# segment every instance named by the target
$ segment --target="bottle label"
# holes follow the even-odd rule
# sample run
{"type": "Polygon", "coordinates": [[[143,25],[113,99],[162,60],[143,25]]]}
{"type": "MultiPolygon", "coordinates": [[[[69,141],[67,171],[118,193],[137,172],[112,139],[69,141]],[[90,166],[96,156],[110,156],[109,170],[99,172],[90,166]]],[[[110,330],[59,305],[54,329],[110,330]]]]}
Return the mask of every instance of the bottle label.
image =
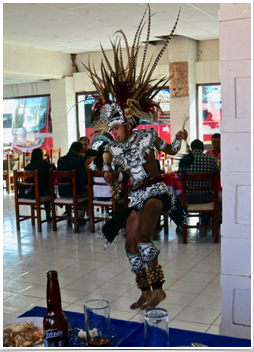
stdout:
{"type": "Polygon", "coordinates": [[[44,330],[44,337],[45,347],[65,347],[66,345],[65,346],[66,340],[65,342],[63,331],[55,329],[47,329],[49,330],[44,330]]]}

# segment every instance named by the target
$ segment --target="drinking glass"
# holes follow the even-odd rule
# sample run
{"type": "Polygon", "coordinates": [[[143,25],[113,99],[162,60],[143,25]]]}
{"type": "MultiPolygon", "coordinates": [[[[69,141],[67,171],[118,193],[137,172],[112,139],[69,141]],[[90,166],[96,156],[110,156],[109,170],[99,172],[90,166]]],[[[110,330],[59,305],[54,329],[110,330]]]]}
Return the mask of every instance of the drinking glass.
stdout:
{"type": "Polygon", "coordinates": [[[84,308],[85,319],[85,323],[87,338],[88,347],[110,347],[110,304],[108,301],[101,299],[90,300],[85,302],[83,306],[84,308]]]}
{"type": "Polygon", "coordinates": [[[169,347],[169,338],[168,313],[165,309],[161,308],[152,308],[145,311],[145,316],[144,314],[145,320],[144,326],[145,342],[145,347],[169,347]]]}

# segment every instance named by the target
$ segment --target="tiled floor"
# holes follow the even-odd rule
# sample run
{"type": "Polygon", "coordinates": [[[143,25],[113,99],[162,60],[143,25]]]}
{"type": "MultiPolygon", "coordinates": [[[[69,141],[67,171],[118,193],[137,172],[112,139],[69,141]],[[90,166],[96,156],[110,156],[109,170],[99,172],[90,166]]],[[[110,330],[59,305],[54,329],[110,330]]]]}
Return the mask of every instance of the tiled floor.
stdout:
{"type": "MultiPolygon", "coordinates": [[[[42,233],[38,233],[36,229],[31,227],[29,219],[21,223],[21,232],[16,231],[14,203],[14,195],[3,194],[3,320],[14,318],[35,306],[46,306],[46,272],[51,269],[58,270],[63,309],[72,311],[83,312],[83,304],[87,299],[96,298],[103,298],[111,301],[111,317],[142,322],[144,312],[139,310],[130,310],[129,306],[139,297],[139,292],[135,285],[135,277],[130,271],[129,263],[126,257],[124,247],[125,237],[118,236],[116,244],[108,246],[107,250],[103,251],[103,241],[98,238],[98,232],[91,234],[87,225],[81,228],[80,234],[75,234],[73,228],[68,228],[65,222],[59,223],[57,232],[53,232],[51,224],[43,223],[42,228],[42,233]]],[[[214,244],[212,236],[201,237],[195,229],[189,238],[187,245],[182,244],[182,238],[178,238],[175,234],[175,228],[172,223],[167,237],[161,231],[160,240],[154,242],[160,250],[159,262],[163,265],[166,282],[163,286],[168,297],[159,305],[168,311],[170,319],[170,327],[219,334],[221,310],[220,267],[221,259],[220,244],[214,244]]],[[[102,226],[97,224],[97,230],[102,226]]]]}

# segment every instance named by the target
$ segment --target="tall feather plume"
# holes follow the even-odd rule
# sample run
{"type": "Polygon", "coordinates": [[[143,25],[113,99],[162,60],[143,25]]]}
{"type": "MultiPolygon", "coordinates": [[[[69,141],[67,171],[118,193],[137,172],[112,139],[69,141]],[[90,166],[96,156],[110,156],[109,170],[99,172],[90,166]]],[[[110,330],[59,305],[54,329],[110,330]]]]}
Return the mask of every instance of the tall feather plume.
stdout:
{"type": "Polygon", "coordinates": [[[116,46],[110,39],[111,43],[113,49],[114,57],[115,75],[113,76],[118,77],[119,77],[119,64],[117,52],[116,46]]]}
{"type": "Polygon", "coordinates": [[[140,22],[134,37],[133,44],[132,48],[131,57],[129,69],[129,76],[128,74],[127,79],[130,79],[132,75],[132,71],[134,63],[135,57],[134,57],[136,41],[139,34],[140,29],[146,14],[147,10],[147,7],[145,11],[145,12],[140,22]]]}
{"type": "Polygon", "coordinates": [[[100,42],[101,49],[104,59],[106,62],[109,69],[111,73],[114,73],[112,66],[111,66],[109,61],[101,44],[100,42]]]}
{"type": "Polygon", "coordinates": [[[143,57],[140,70],[140,73],[144,72],[143,71],[144,66],[147,53],[147,51],[149,43],[150,36],[151,20],[151,12],[149,4],[148,7],[148,12],[149,10],[148,17],[148,25],[147,34],[146,43],[145,45],[143,57]]]}
{"type": "Polygon", "coordinates": [[[161,109],[159,105],[153,100],[156,95],[167,83],[169,78],[165,77],[161,78],[151,78],[153,73],[171,38],[174,32],[180,16],[180,10],[174,26],[164,45],[154,61],[152,56],[147,66],[146,61],[148,49],[151,27],[151,10],[148,4],[146,9],[135,33],[132,48],[130,49],[126,35],[121,29],[113,34],[118,34],[115,41],[110,40],[114,57],[114,63],[111,64],[101,44],[100,44],[103,57],[101,64],[101,77],[96,73],[95,69],[91,70],[90,63],[84,65],[87,70],[88,74],[97,90],[99,94],[100,98],[96,103],[92,115],[92,121],[97,121],[100,117],[100,109],[106,103],[116,102],[120,104],[122,108],[130,118],[132,113],[137,117],[144,115],[150,115],[161,109]],[[146,23],[144,20],[146,15],[148,15],[146,39],[140,69],[136,76],[137,64],[137,60],[141,45],[140,42],[142,32],[146,23]],[[125,67],[124,63],[121,42],[122,37],[126,46],[127,62],[125,67]]]}
{"type": "Polygon", "coordinates": [[[123,29],[122,31],[121,29],[117,31],[113,34],[115,35],[116,33],[120,33],[123,37],[125,42],[127,55],[128,59],[128,62],[130,62],[130,51],[128,41],[126,36],[124,32],[123,33],[123,29]]]}
{"type": "Polygon", "coordinates": [[[152,63],[153,56],[152,54],[152,56],[147,67],[144,70],[144,72],[140,72],[139,76],[136,80],[135,84],[134,84],[132,89],[131,92],[134,92],[137,86],[139,86],[145,82],[145,77],[149,68],[151,61],[152,63]]]}
{"type": "Polygon", "coordinates": [[[121,81],[125,80],[125,72],[123,60],[122,51],[120,40],[119,41],[118,47],[119,53],[120,69],[120,79],[121,81]]]}
{"type": "Polygon", "coordinates": [[[172,37],[175,30],[180,16],[181,8],[180,8],[177,19],[173,28],[164,45],[157,57],[153,65],[147,78],[148,79],[150,79],[151,76],[158,63],[166,48],[168,44],[172,37]]]}

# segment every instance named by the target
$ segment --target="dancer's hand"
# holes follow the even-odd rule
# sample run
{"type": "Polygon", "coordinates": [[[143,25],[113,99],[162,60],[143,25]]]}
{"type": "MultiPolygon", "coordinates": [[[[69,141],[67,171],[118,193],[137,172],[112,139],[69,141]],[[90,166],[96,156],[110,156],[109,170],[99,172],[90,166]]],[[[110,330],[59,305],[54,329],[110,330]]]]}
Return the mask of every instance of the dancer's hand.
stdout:
{"type": "Polygon", "coordinates": [[[177,139],[181,139],[186,140],[188,136],[188,132],[184,129],[185,130],[182,130],[178,132],[177,131],[176,137],[177,139]]]}
{"type": "Polygon", "coordinates": [[[104,174],[104,180],[105,178],[106,182],[110,182],[109,183],[114,181],[114,177],[113,172],[106,171],[104,174]]]}

